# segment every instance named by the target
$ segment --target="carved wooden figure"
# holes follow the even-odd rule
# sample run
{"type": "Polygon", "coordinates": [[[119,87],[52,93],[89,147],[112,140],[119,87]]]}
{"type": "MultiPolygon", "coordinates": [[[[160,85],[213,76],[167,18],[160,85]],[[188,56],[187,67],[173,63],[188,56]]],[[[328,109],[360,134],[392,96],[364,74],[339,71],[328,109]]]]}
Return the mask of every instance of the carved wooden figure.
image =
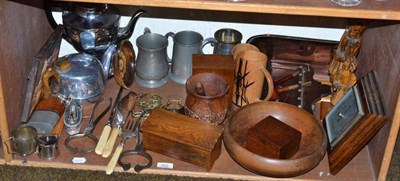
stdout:
{"type": "Polygon", "coordinates": [[[330,75],[330,80],[333,84],[334,92],[332,95],[331,103],[334,105],[340,100],[350,87],[354,85],[357,78],[353,72],[356,70],[358,63],[356,56],[358,52],[361,45],[361,37],[364,31],[367,27],[364,25],[349,25],[342,36],[339,44],[337,48],[333,53],[332,62],[330,63],[328,71],[330,75]]]}

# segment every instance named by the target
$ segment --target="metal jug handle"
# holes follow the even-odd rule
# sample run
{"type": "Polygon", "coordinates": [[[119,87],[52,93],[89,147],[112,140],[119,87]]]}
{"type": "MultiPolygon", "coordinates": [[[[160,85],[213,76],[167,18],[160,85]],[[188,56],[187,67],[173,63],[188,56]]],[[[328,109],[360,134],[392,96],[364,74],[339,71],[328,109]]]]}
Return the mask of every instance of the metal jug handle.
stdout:
{"type": "Polygon", "coordinates": [[[14,140],[15,142],[14,137],[10,137],[10,138],[4,141],[4,145],[5,144],[7,148],[7,152],[10,154],[17,154],[17,152],[13,150],[12,149],[11,144],[10,146],[6,143],[9,142],[12,140],[14,143],[14,140]],[[11,149],[11,153],[10,151],[11,149]]]}
{"type": "Polygon", "coordinates": [[[204,54],[203,50],[204,46],[210,43],[210,45],[214,47],[217,42],[217,40],[215,38],[211,37],[210,38],[206,38],[202,43],[201,48],[201,54],[204,54]]]}
{"type": "MultiPolygon", "coordinates": [[[[171,32],[169,32],[165,34],[166,39],[168,40],[169,36],[170,37],[173,39],[175,35],[175,33],[171,32]]],[[[173,61],[172,63],[172,58],[169,58],[171,57],[167,54],[169,53],[166,53],[167,55],[168,64],[171,65],[172,65],[173,61]]]]}

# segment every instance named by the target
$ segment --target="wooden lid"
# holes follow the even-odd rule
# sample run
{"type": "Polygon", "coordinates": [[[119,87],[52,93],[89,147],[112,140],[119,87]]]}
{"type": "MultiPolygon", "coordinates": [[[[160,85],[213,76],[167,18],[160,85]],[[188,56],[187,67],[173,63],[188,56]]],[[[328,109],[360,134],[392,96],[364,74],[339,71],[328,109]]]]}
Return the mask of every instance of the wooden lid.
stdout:
{"type": "Polygon", "coordinates": [[[192,118],[179,114],[165,110],[161,108],[156,108],[144,122],[141,127],[141,131],[144,133],[148,133],[156,135],[164,138],[169,139],[180,142],[184,144],[190,144],[195,147],[202,148],[207,148],[210,150],[212,149],[221,136],[223,131],[223,127],[192,118]]]}

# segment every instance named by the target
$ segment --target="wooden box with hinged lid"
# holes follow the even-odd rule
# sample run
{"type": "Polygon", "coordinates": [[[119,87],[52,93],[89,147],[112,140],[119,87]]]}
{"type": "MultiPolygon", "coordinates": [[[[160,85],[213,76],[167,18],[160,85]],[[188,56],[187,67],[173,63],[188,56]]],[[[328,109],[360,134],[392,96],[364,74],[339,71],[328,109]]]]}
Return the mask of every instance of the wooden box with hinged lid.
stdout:
{"type": "Polygon", "coordinates": [[[141,128],[143,135],[143,139],[144,149],[158,153],[180,160],[205,168],[207,171],[211,170],[215,160],[220,156],[221,150],[222,134],[223,128],[220,126],[212,124],[159,108],[154,110],[143,124],[141,128]]]}

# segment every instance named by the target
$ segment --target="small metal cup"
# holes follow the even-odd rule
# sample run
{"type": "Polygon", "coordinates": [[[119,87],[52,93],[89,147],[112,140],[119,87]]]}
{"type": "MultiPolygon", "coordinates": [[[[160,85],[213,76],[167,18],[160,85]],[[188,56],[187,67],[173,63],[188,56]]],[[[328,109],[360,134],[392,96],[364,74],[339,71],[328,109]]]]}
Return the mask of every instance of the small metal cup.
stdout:
{"type": "Polygon", "coordinates": [[[37,131],[34,127],[26,125],[21,125],[12,130],[11,136],[8,140],[4,141],[4,142],[8,149],[7,150],[8,152],[13,154],[17,154],[23,157],[29,156],[31,154],[35,152],[37,145],[36,139],[37,137],[37,131]],[[8,145],[7,142],[12,142],[12,145],[8,145]]]}
{"type": "Polygon", "coordinates": [[[43,136],[38,138],[38,154],[41,159],[46,160],[48,161],[53,160],[60,154],[58,147],[58,136],[43,136]]]}
{"type": "Polygon", "coordinates": [[[232,54],[232,48],[236,45],[240,43],[241,43],[242,38],[242,34],[237,30],[228,28],[224,28],[216,31],[213,38],[207,38],[204,42],[202,46],[202,49],[206,44],[210,43],[214,47],[213,52],[213,54],[230,55],[232,54]]]}

